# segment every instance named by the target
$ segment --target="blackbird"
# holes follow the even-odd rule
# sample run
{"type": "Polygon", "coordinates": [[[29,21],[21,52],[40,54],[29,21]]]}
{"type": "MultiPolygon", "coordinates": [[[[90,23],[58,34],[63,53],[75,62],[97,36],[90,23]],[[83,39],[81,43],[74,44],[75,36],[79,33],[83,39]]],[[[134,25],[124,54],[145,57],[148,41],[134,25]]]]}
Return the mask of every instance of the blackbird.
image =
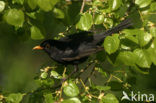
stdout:
{"type": "Polygon", "coordinates": [[[118,25],[116,26],[111,29],[107,30],[108,31],[101,33],[92,35],[91,36],[92,32],[87,32],[87,31],[74,34],[70,35],[66,37],[64,37],[59,40],[49,39],[44,41],[39,45],[41,46],[36,46],[32,49],[42,49],[55,61],[62,64],[66,65],[71,64],[76,65],[81,63],[85,61],[90,55],[99,51],[103,50],[103,46],[102,48],[101,45],[106,37],[114,33],[116,33],[123,29],[124,29],[132,25],[132,23],[130,19],[127,19],[123,21],[118,25]]]}
{"type": "Polygon", "coordinates": [[[123,29],[124,29],[132,25],[132,23],[130,19],[126,19],[116,26],[104,32],[96,34],[93,35],[92,32],[87,32],[87,31],[74,34],[70,35],[66,37],[64,37],[59,40],[49,39],[44,41],[39,45],[41,46],[36,46],[32,49],[42,49],[55,61],[62,64],[66,65],[71,64],[76,66],[75,72],[76,72],[78,68],[77,65],[87,60],[87,59],[90,55],[99,51],[100,51],[104,50],[102,46],[101,45],[106,37],[114,33],[116,33],[123,29]]]}

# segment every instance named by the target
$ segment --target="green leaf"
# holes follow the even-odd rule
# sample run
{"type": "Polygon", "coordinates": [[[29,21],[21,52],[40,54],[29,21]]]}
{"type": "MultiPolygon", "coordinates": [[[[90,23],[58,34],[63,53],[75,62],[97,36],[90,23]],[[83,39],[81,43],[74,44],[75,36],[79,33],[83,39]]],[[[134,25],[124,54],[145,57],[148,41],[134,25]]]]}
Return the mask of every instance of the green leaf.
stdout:
{"type": "Polygon", "coordinates": [[[134,39],[130,38],[132,39],[128,38],[131,40],[136,43],[140,43],[138,44],[142,47],[148,44],[149,42],[152,38],[152,36],[146,32],[142,30],[136,29],[126,29],[121,32],[124,33],[126,37],[133,36],[131,35],[136,35],[138,40],[136,40],[133,38],[134,39]]]}
{"type": "Polygon", "coordinates": [[[143,22],[141,18],[141,16],[139,12],[136,8],[135,6],[133,10],[133,11],[130,12],[129,17],[131,18],[133,25],[132,26],[136,28],[141,28],[143,26],[143,22]]]}
{"type": "Polygon", "coordinates": [[[156,27],[151,27],[150,30],[150,34],[154,37],[156,37],[156,27]]]}
{"type": "Polygon", "coordinates": [[[47,93],[49,94],[44,94],[45,103],[54,103],[55,101],[53,99],[52,93],[47,93]]]}
{"type": "Polygon", "coordinates": [[[146,20],[147,20],[155,24],[156,24],[156,14],[155,13],[151,13],[151,14],[146,15],[146,20]]]}
{"type": "Polygon", "coordinates": [[[121,5],[122,4],[122,0],[109,0],[109,9],[113,11],[118,9],[121,5]]]}
{"type": "Polygon", "coordinates": [[[110,90],[112,88],[109,86],[95,86],[95,88],[101,91],[103,90],[104,91],[110,90]]]}
{"type": "Polygon", "coordinates": [[[52,2],[50,2],[53,8],[60,0],[49,0],[52,2]]]}
{"type": "Polygon", "coordinates": [[[155,38],[152,43],[150,47],[150,48],[147,49],[148,54],[151,59],[151,60],[156,66],[156,38],[155,38]]]}
{"type": "Polygon", "coordinates": [[[40,29],[35,26],[32,26],[31,29],[31,38],[36,40],[43,39],[44,39],[44,37],[40,30],[40,29]]]}
{"type": "Polygon", "coordinates": [[[43,78],[43,79],[47,78],[48,74],[47,72],[43,72],[42,74],[41,72],[41,78],[43,78]]]}
{"type": "Polygon", "coordinates": [[[120,31],[126,35],[124,36],[128,36],[139,35],[141,33],[142,35],[143,31],[139,29],[123,29],[125,30],[120,31]]]}
{"type": "Polygon", "coordinates": [[[152,0],[135,0],[135,4],[139,5],[140,8],[143,8],[147,6],[151,3],[152,0]]]}
{"type": "Polygon", "coordinates": [[[136,58],[135,54],[129,51],[122,51],[124,52],[120,52],[117,58],[116,62],[118,63],[122,63],[128,66],[134,66],[137,58],[136,58]]]}
{"type": "Polygon", "coordinates": [[[11,95],[10,93],[6,99],[7,103],[20,103],[20,102],[23,98],[24,95],[20,93],[15,93],[17,94],[13,93],[11,95]]]}
{"type": "Polygon", "coordinates": [[[52,70],[50,76],[52,76],[57,79],[61,79],[63,77],[55,71],[52,70]]]}
{"type": "Polygon", "coordinates": [[[96,59],[101,62],[104,62],[106,59],[106,52],[104,51],[100,51],[102,52],[98,52],[96,55],[96,59]]]}
{"type": "Polygon", "coordinates": [[[112,28],[113,26],[113,20],[109,18],[104,18],[104,24],[106,25],[103,25],[107,28],[112,28]]]}
{"type": "Polygon", "coordinates": [[[123,17],[127,11],[128,7],[127,3],[126,5],[125,3],[124,5],[120,7],[118,11],[115,13],[118,14],[119,17],[123,17]]]}
{"type": "Polygon", "coordinates": [[[121,43],[120,42],[121,46],[121,49],[128,50],[133,50],[137,48],[138,48],[138,39],[134,36],[124,36],[126,37],[121,37],[120,41],[121,43]]]}
{"type": "Polygon", "coordinates": [[[104,41],[104,47],[107,53],[110,54],[111,54],[117,51],[118,47],[119,47],[120,41],[118,37],[120,35],[116,34],[112,36],[107,36],[105,40],[104,41]]]}
{"type": "Polygon", "coordinates": [[[109,93],[105,96],[104,96],[103,100],[102,98],[103,103],[119,103],[118,99],[112,94],[109,93]]]}
{"type": "Polygon", "coordinates": [[[47,79],[39,79],[35,81],[38,83],[40,84],[38,85],[51,87],[54,85],[54,80],[50,78],[45,78],[47,79]]]}
{"type": "Polygon", "coordinates": [[[27,2],[29,6],[32,10],[36,8],[37,4],[37,0],[27,0],[27,2]]]}
{"type": "Polygon", "coordinates": [[[55,17],[59,19],[63,19],[64,17],[64,12],[60,9],[56,8],[55,7],[53,11],[55,16],[55,17]]]}
{"type": "Polygon", "coordinates": [[[97,13],[94,18],[94,24],[99,25],[97,24],[102,24],[104,21],[104,15],[102,14],[98,15],[97,13]]]}
{"type": "Polygon", "coordinates": [[[51,10],[52,10],[55,5],[59,0],[38,0],[38,6],[43,10],[47,12],[51,10]]]}
{"type": "Polygon", "coordinates": [[[94,0],[93,3],[93,7],[102,6],[103,6],[103,3],[99,0],[94,0]]]}
{"type": "Polygon", "coordinates": [[[67,99],[60,103],[81,103],[81,102],[78,98],[74,97],[74,98],[67,99]]]}
{"type": "Polygon", "coordinates": [[[24,14],[22,10],[14,9],[9,9],[4,15],[4,19],[5,19],[7,23],[15,26],[22,27],[22,26],[24,22],[24,14]]]}
{"type": "Polygon", "coordinates": [[[36,15],[35,14],[37,13],[33,12],[29,13],[27,11],[26,16],[27,14],[30,18],[35,19],[36,19],[36,15]]]}
{"type": "Polygon", "coordinates": [[[149,33],[142,31],[138,36],[139,45],[142,47],[148,44],[149,42],[152,38],[152,37],[149,33]]]}
{"type": "Polygon", "coordinates": [[[93,23],[92,15],[88,13],[83,13],[85,14],[81,14],[83,15],[81,16],[79,21],[76,25],[76,29],[77,28],[81,30],[88,31],[91,27],[93,23]]]}
{"type": "Polygon", "coordinates": [[[25,0],[12,0],[12,3],[15,4],[15,3],[23,5],[24,1],[25,0]]]}
{"type": "Polygon", "coordinates": [[[76,84],[71,81],[67,84],[69,85],[64,86],[63,90],[66,96],[73,97],[77,96],[79,94],[79,90],[76,84]]]}
{"type": "Polygon", "coordinates": [[[152,2],[154,3],[151,3],[150,8],[151,11],[156,11],[156,2],[152,2]]]}
{"type": "Polygon", "coordinates": [[[5,2],[4,1],[0,1],[0,12],[2,12],[4,10],[5,6],[5,2]]]}
{"type": "Polygon", "coordinates": [[[146,68],[150,68],[150,66],[152,63],[148,54],[147,51],[140,49],[136,49],[135,51],[134,49],[134,54],[135,54],[137,59],[136,60],[136,64],[140,66],[141,67],[146,68]]]}

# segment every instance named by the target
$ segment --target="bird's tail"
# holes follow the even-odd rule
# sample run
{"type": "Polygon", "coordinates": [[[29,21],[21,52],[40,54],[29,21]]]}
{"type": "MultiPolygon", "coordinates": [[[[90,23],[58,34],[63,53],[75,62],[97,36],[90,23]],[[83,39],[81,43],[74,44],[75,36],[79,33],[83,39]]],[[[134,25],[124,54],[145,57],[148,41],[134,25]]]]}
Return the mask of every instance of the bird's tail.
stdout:
{"type": "Polygon", "coordinates": [[[132,23],[130,19],[127,19],[123,21],[118,25],[116,26],[111,29],[107,30],[104,34],[105,37],[114,33],[116,33],[122,30],[123,29],[124,29],[132,25],[132,23]]]}
{"type": "Polygon", "coordinates": [[[97,34],[95,35],[95,39],[97,40],[101,40],[100,41],[104,39],[106,37],[114,33],[116,33],[120,31],[121,31],[121,30],[133,25],[130,19],[127,19],[121,22],[121,23],[114,27],[110,29],[103,33],[97,34]]]}

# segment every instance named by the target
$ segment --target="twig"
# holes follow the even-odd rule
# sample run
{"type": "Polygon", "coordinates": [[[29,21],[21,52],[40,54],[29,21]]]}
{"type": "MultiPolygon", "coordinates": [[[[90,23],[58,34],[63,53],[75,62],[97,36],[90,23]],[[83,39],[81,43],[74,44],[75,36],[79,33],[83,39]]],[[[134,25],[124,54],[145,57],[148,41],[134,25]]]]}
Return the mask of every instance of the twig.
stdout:
{"type": "Polygon", "coordinates": [[[138,11],[141,18],[142,22],[144,22],[144,20],[141,12],[140,11],[139,9],[138,11]]]}
{"type": "Polygon", "coordinates": [[[79,78],[81,74],[85,72],[88,68],[88,67],[94,63],[95,62],[90,62],[85,68],[80,70],[78,74],[74,77],[76,78],[79,78]]]}
{"type": "Polygon", "coordinates": [[[89,94],[89,92],[86,87],[83,81],[81,80],[83,79],[79,79],[86,92],[89,94]]]}
{"type": "MultiPolygon", "coordinates": [[[[60,84],[62,84],[60,92],[60,99],[62,96],[62,92],[64,81],[60,84]]],[[[65,78],[66,68],[65,66],[64,71],[62,75],[64,79],[65,78]]]]}
{"type": "Polygon", "coordinates": [[[91,72],[87,78],[86,77],[84,84],[85,82],[85,85],[88,80],[93,74],[95,70],[95,65],[92,70],[91,71],[91,72]]]}
{"type": "Polygon", "coordinates": [[[123,81],[119,78],[113,75],[111,76],[113,77],[118,80],[118,81],[122,83],[123,81]]]}
{"type": "Polygon", "coordinates": [[[87,0],[83,0],[81,8],[80,13],[83,13],[84,5],[85,7],[85,1],[87,0]]]}
{"type": "Polygon", "coordinates": [[[110,74],[110,76],[108,80],[107,81],[108,84],[110,82],[112,78],[112,74],[110,74]]]}
{"type": "Polygon", "coordinates": [[[87,88],[82,80],[83,79],[79,79],[85,90],[85,92],[87,92],[90,96],[95,98],[98,99],[98,97],[91,94],[89,92],[87,88]]]}

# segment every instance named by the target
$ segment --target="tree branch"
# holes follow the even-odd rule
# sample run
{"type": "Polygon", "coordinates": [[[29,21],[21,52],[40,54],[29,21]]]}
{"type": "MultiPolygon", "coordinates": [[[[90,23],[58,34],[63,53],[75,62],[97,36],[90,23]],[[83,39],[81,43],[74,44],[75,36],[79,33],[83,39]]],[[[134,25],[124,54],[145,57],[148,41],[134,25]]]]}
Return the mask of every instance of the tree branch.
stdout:
{"type": "Polygon", "coordinates": [[[84,5],[85,7],[85,1],[87,0],[83,0],[81,7],[80,13],[83,13],[84,5]]]}

